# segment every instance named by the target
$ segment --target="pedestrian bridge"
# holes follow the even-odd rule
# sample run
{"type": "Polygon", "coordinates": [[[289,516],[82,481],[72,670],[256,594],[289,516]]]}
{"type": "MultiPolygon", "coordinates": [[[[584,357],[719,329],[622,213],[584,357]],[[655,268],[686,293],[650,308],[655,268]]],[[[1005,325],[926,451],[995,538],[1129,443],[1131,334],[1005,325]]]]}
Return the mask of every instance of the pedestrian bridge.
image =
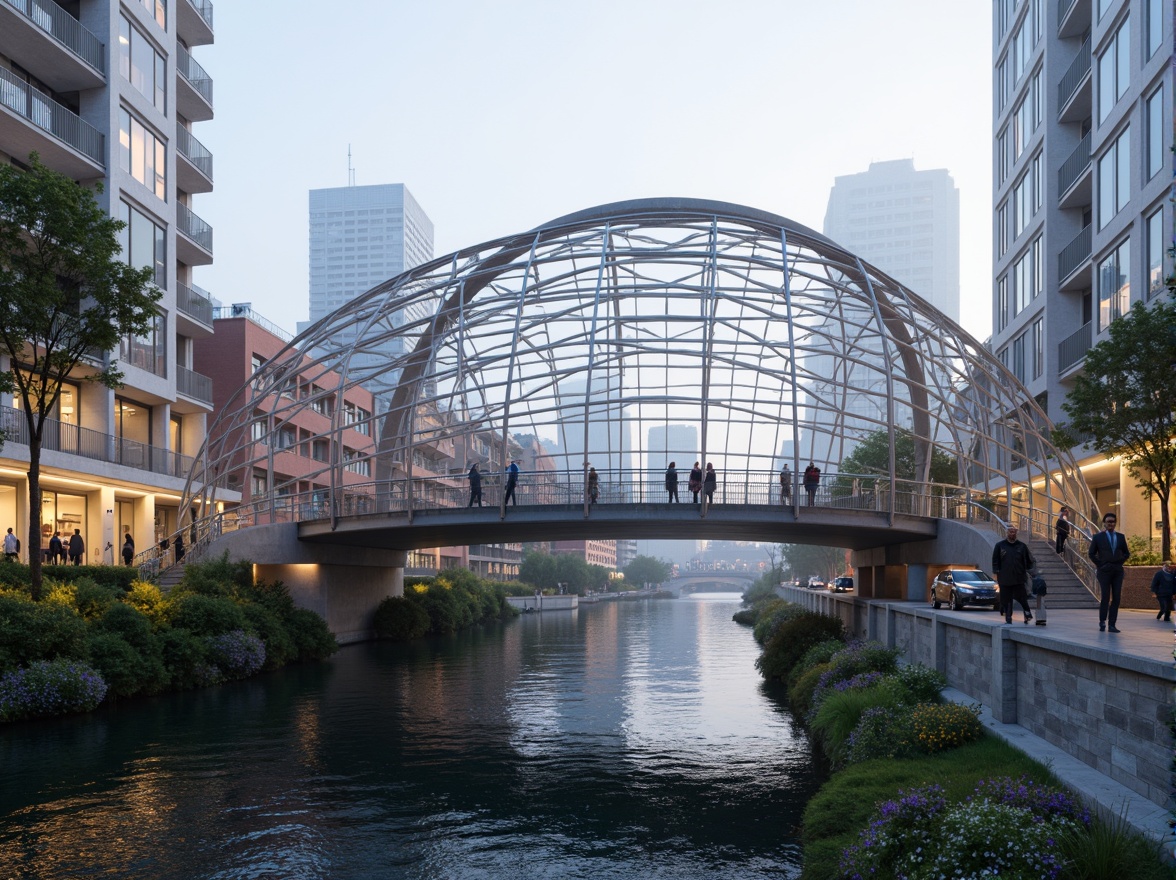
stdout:
{"type": "Polygon", "coordinates": [[[945,556],[956,526],[996,539],[985,519],[1043,522],[1064,503],[1082,520],[1094,501],[1068,451],[1054,447],[1046,413],[1002,362],[927,300],[819,233],[769,212],[721,202],[666,198],[602,205],[436,259],[380,284],[318,321],[271,357],[256,357],[256,373],[218,410],[180,510],[193,512],[197,551],[236,526],[236,541],[276,563],[303,564],[447,544],[539,541],[567,537],[718,537],[834,544],[851,548],[889,590],[897,576],[882,567],[945,556]],[[694,466],[719,473],[713,499],[670,506],[662,475],[674,462],[682,500],[692,501],[686,477],[694,466]],[[468,509],[467,473],[475,464],[484,476],[490,509],[468,509]],[[520,463],[519,504],[505,509],[500,476],[512,461],[520,463]],[[819,468],[812,508],[796,474],[819,468]],[[240,536],[264,527],[294,538],[268,541],[240,536]],[[777,476],[786,465],[789,493],[782,498],[777,476]],[[601,491],[594,506],[587,495],[594,481],[601,491]]]}

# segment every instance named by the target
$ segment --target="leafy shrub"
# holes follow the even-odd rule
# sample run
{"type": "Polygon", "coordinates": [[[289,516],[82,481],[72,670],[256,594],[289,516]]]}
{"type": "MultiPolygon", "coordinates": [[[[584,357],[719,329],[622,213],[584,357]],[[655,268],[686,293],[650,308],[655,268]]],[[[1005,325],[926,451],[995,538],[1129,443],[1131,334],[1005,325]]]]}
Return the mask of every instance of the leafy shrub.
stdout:
{"type": "Polygon", "coordinates": [[[74,660],[61,658],[53,660],[38,660],[26,668],[9,671],[0,677],[0,720],[7,721],[91,710],[101,703],[107,692],[107,685],[100,675],[90,666],[74,660]]]}
{"type": "Polygon", "coordinates": [[[1061,869],[1057,835],[1074,824],[1068,820],[1039,821],[1025,810],[1005,804],[981,801],[956,805],[940,816],[936,844],[917,859],[925,864],[911,876],[934,877],[1056,877],[1061,869]]]}
{"type": "Polygon", "coordinates": [[[827,664],[837,652],[845,647],[845,642],[840,639],[830,639],[818,643],[809,648],[793,667],[789,674],[789,682],[790,686],[804,673],[815,666],[827,664]]]}
{"type": "Polygon", "coordinates": [[[169,598],[169,621],[172,626],[184,628],[197,635],[204,636],[218,635],[235,630],[243,630],[247,628],[247,620],[239,605],[227,598],[195,593],[173,593],[169,598]]]}
{"type": "Polygon", "coordinates": [[[460,601],[449,586],[439,583],[433,583],[422,591],[419,586],[411,593],[406,592],[406,596],[420,605],[428,615],[430,620],[430,632],[436,634],[450,634],[472,623],[473,619],[466,604],[460,601]]]}
{"type": "Polygon", "coordinates": [[[0,593],[0,670],[13,670],[40,660],[51,660],[59,657],[68,659],[83,660],[87,657],[85,623],[72,608],[57,604],[33,602],[31,598],[17,593],[0,593]]]}
{"type": "Polygon", "coordinates": [[[207,636],[208,656],[222,672],[225,678],[233,679],[246,677],[256,674],[266,663],[266,651],[264,643],[256,636],[241,630],[235,630],[215,636],[207,636]]]}
{"type": "Polygon", "coordinates": [[[834,655],[829,662],[829,667],[820,678],[811,698],[810,713],[818,708],[827,690],[838,682],[850,679],[855,675],[871,672],[891,673],[897,669],[897,658],[901,649],[887,647],[878,642],[852,641],[834,655]]]}
{"type": "Polygon", "coordinates": [[[883,690],[872,686],[880,673],[866,673],[856,682],[840,682],[841,689],[829,692],[819,706],[811,721],[811,728],[826,754],[835,765],[845,765],[849,740],[866,710],[880,706],[894,707],[891,696],[883,690]]]}
{"type": "Polygon", "coordinates": [[[121,635],[96,629],[89,632],[87,640],[91,664],[102,676],[109,686],[109,697],[129,697],[148,689],[157,690],[156,683],[160,688],[167,677],[161,661],[157,657],[154,664],[138,652],[121,635]]]}
{"type": "Polygon", "coordinates": [[[251,601],[241,607],[249,623],[251,631],[257,634],[264,643],[266,655],[265,668],[269,670],[280,668],[298,657],[298,650],[279,615],[269,608],[251,601]]]}
{"type": "Polygon", "coordinates": [[[845,744],[845,763],[853,764],[878,758],[889,759],[911,757],[918,752],[909,707],[902,705],[878,705],[864,710],[845,744]]]}
{"type": "Polygon", "coordinates": [[[734,614],[732,618],[734,622],[744,626],[754,626],[759,614],[758,609],[754,608],[741,609],[734,614]]]}
{"type": "Polygon", "coordinates": [[[813,695],[824,673],[829,667],[827,663],[817,665],[800,674],[789,688],[789,698],[795,712],[803,716],[807,716],[811,708],[813,695]]]}
{"type": "Polygon", "coordinates": [[[1147,880],[1151,878],[1170,880],[1172,874],[1162,864],[1160,846],[1135,832],[1121,813],[1109,822],[1094,818],[1088,828],[1078,823],[1059,834],[1058,845],[1065,868],[1064,877],[1068,880],[1103,880],[1107,878],[1130,877],[1134,880],[1147,880]]]}
{"type": "Polygon", "coordinates": [[[930,703],[937,703],[942,701],[941,691],[947,684],[946,677],[936,669],[920,664],[906,664],[899,667],[893,679],[900,689],[901,701],[909,704],[930,703]]]}
{"type": "Polygon", "coordinates": [[[375,613],[374,626],[377,636],[395,641],[407,641],[422,637],[429,631],[430,619],[427,612],[421,605],[403,597],[389,597],[379,604],[375,613]]]}
{"type": "Polygon", "coordinates": [[[776,598],[776,574],[770,572],[767,576],[762,576],[745,591],[742,597],[742,602],[746,605],[755,605],[776,598]]]}
{"type": "MultiPolygon", "coordinates": [[[[119,592],[125,592],[138,576],[138,569],[134,567],[102,565],[42,565],[42,579],[63,583],[71,583],[83,578],[119,592]]],[[[14,588],[22,592],[29,592],[31,583],[30,570],[28,564],[6,563],[0,571],[0,584],[14,588]]]]}
{"type": "Polygon", "coordinates": [[[208,647],[204,639],[183,628],[168,628],[160,633],[161,654],[169,677],[170,686],[177,690],[185,690],[214,683],[219,680],[220,672],[208,659],[208,647]]]}
{"type": "Polygon", "coordinates": [[[967,706],[956,704],[922,704],[911,710],[911,721],[919,748],[928,753],[954,748],[979,738],[983,733],[983,728],[979,720],[979,705],[967,706]]]}
{"type": "Polygon", "coordinates": [[[815,612],[810,612],[802,606],[778,598],[766,602],[760,607],[759,614],[753,629],[753,636],[759,644],[764,645],[783,623],[801,616],[815,614],[815,612]]]}
{"type": "Polygon", "coordinates": [[[925,850],[930,851],[939,815],[948,807],[940,786],[932,785],[898,793],[898,799],[884,802],[860,837],[859,843],[845,850],[840,863],[841,876],[851,878],[911,876],[912,862],[916,864],[925,850]]]}
{"type": "Polygon", "coordinates": [[[286,631],[290,636],[297,650],[297,659],[301,661],[317,661],[325,659],[337,651],[339,647],[335,638],[328,628],[325,620],[317,614],[307,609],[294,608],[285,621],[286,631]]]}
{"type": "Polygon", "coordinates": [[[839,619],[805,611],[782,622],[767,641],[756,663],[756,667],[766,679],[786,679],[793,666],[815,645],[831,639],[843,638],[843,626],[839,619]]]}
{"type": "Polygon", "coordinates": [[[226,597],[236,595],[241,591],[247,591],[252,588],[253,574],[252,564],[245,562],[230,562],[227,552],[219,558],[185,566],[183,578],[176,590],[211,597],[226,597]]]}
{"type": "Polygon", "coordinates": [[[139,611],[147,617],[153,625],[157,627],[165,623],[165,598],[157,585],[143,581],[134,581],[129,591],[123,598],[123,602],[139,611]]]}

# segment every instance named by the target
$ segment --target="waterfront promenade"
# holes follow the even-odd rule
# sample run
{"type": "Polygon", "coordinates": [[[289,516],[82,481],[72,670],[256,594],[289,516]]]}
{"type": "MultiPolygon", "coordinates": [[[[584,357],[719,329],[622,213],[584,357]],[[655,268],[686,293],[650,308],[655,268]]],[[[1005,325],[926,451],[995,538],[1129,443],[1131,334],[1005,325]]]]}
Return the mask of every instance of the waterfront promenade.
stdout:
{"type": "Polygon", "coordinates": [[[1000,615],[979,608],[964,611],[934,610],[924,603],[876,600],[784,587],[778,592],[788,600],[842,619],[851,633],[902,648],[908,660],[936,667],[948,677],[947,698],[963,704],[981,703],[983,724],[991,731],[1044,764],[1106,818],[1122,814],[1132,826],[1163,843],[1171,858],[1176,844],[1169,827],[1172,739],[1168,728],[1176,685],[1173,624],[1156,621],[1154,611],[1119,611],[1119,634],[1099,633],[1097,609],[1061,609],[1049,612],[1047,626],[1023,625],[1019,608],[1011,626],[1000,615]]]}

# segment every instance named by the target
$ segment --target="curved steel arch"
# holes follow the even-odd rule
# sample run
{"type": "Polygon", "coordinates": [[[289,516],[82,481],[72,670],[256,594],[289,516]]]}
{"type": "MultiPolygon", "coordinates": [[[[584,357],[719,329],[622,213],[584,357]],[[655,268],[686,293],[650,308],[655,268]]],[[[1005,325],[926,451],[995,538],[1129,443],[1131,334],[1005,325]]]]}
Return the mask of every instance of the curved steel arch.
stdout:
{"type": "Polygon", "coordinates": [[[1078,511],[1090,510],[1093,500],[1069,454],[1052,446],[1045,413],[1003,365],[963,329],[898,282],[811,229],[773,214],[728,203],[685,199],[650,199],[598,206],[434,260],[379,285],[312,326],[263,367],[218,415],[202,455],[203,502],[210,503],[229,470],[265,465],[271,495],[291,488],[275,478],[275,448],[285,422],[331,400],[331,426],[308,439],[330,443],[330,461],[299,475],[294,491],[311,484],[326,490],[331,511],[343,510],[342,496],[402,491],[414,507],[417,494],[451,499],[471,462],[480,459],[496,470],[519,453],[520,436],[538,437],[547,451],[539,470],[583,475],[591,463],[604,475],[662,472],[666,452],[712,462],[726,473],[770,475],[786,460],[795,473],[811,459],[827,473],[837,470],[848,448],[870,433],[884,432],[890,449],[889,480],[894,483],[896,438],[905,431],[915,438],[916,480],[927,482],[936,448],[957,460],[957,485],[1008,499],[1018,486],[1043,499],[1035,507],[1065,503],[1078,511]],[[344,397],[355,386],[387,389],[366,426],[377,441],[356,457],[342,413],[344,397]],[[649,449],[650,428],[673,425],[695,430],[696,449],[649,449]],[[341,346],[336,340],[358,327],[353,343],[341,346]],[[312,393],[288,393],[298,379],[312,393]]]}

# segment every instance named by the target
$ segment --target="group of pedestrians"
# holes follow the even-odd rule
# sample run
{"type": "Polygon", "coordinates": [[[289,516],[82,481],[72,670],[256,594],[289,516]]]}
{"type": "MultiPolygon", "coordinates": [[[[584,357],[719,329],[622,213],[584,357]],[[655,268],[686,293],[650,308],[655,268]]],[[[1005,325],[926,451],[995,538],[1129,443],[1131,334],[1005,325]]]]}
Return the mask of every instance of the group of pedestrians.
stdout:
{"type": "MultiPolygon", "coordinates": [[[[68,558],[68,563],[77,566],[82,564],[86,551],[85,542],[78,528],[67,542],[63,542],[59,531],[55,532],[44,549],[43,561],[48,564],[65,564],[68,558]]],[[[13,532],[13,528],[9,527],[3,541],[5,560],[11,562],[19,562],[21,546],[20,541],[13,532]]]]}

